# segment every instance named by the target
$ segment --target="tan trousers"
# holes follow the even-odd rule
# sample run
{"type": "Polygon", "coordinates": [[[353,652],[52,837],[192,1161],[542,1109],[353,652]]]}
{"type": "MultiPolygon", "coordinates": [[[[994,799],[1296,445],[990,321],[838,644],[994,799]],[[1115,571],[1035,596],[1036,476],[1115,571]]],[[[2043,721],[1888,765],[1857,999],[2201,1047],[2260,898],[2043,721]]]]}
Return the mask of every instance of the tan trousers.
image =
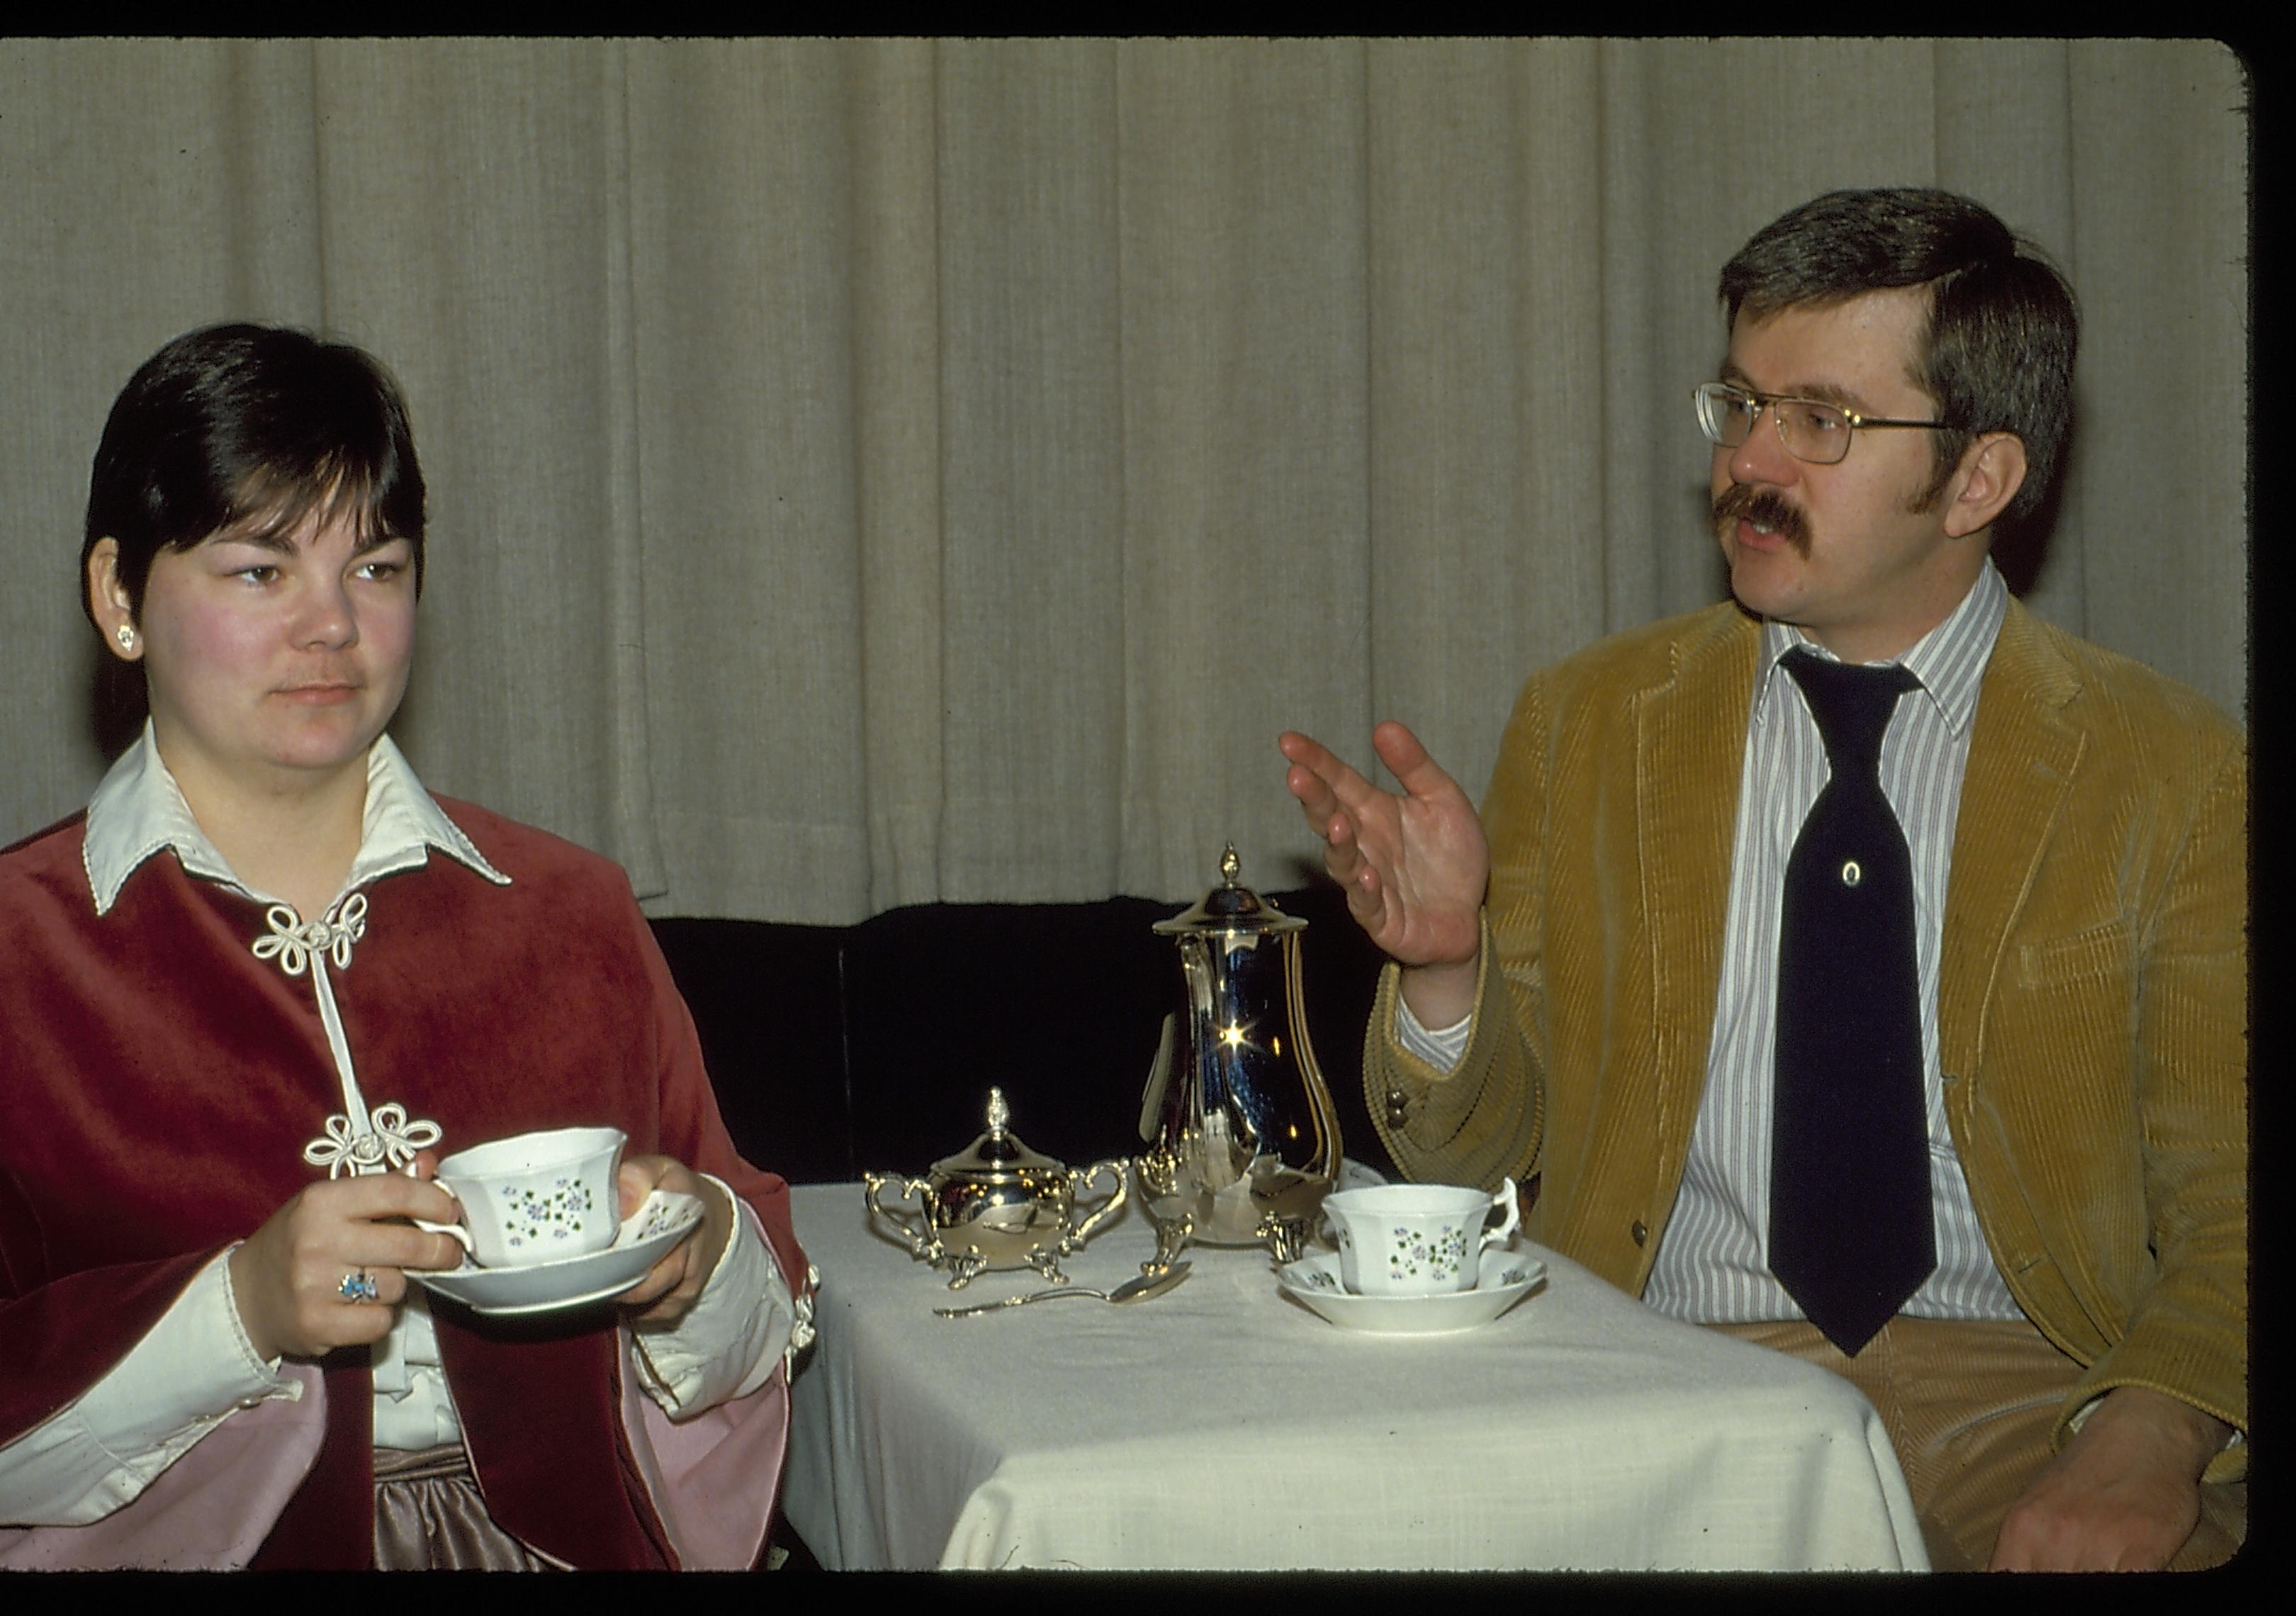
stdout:
{"type": "MultiPolygon", "coordinates": [[[[1846,1358],[1813,1325],[1800,1321],[1708,1326],[1828,1369],[1857,1385],[1880,1414],[1898,1456],[1934,1570],[1983,1570],[2007,1512],[2049,1458],[2048,1436],[2060,1407],[2082,1371],[2028,1322],[1931,1321],[1900,1315],[1853,1358],[1846,1358]]],[[[2202,1521],[2170,1569],[2198,1569],[2226,1561],[2245,1538],[2246,1484],[2203,1485],[2202,1521]]]]}

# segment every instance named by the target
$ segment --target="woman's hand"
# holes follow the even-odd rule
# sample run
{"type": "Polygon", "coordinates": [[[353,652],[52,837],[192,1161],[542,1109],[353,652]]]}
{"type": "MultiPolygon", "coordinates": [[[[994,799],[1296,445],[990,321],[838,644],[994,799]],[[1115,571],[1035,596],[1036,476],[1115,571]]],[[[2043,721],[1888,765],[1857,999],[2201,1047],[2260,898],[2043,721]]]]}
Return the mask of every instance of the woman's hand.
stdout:
{"type": "Polygon", "coordinates": [[[637,1286],[617,1300],[640,1323],[673,1325],[691,1310],[719,1259],[733,1232],[734,1210],[718,1186],[673,1158],[658,1154],[624,1158],[618,1177],[619,1216],[627,1218],[656,1187],[698,1196],[703,1203],[705,1216],[690,1235],[660,1260],[637,1286]]]}
{"type": "Polygon", "coordinates": [[[418,1218],[451,1223],[461,1210],[451,1196],[427,1179],[430,1168],[427,1153],[417,1161],[424,1179],[396,1172],[348,1177],[310,1185],[292,1197],[232,1253],[227,1268],[240,1316],[252,1348],[266,1361],[283,1357],[316,1358],[339,1347],[372,1343],[389,1333],[408,1287],[405,1269],[450,1269],[462,1263],[463,1250],[452,1237],[417,1229],[401,1219],[418,1218]],[[377,1293],[373,1301],[347,1300],[340,1290],[346,1277],[364,1270],[377,1293]]]}

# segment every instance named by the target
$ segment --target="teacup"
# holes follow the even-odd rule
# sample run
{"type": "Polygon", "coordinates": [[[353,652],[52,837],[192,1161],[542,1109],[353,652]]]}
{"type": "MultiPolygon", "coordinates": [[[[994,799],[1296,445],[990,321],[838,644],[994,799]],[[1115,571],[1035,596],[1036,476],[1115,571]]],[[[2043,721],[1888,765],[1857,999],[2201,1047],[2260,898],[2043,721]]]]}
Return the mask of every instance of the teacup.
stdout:
{"type": "Polygon", "coordinates": [[[1323,1203],[1339,1250],[1341,1283],[1351,1294],[1394,1296],[1434,1295],[1474,1290],[1483,1251],[1509,1241],[1521,1222],[1514,1181],[1507,1177],[1496,1195],[1472,1187],[1396,1183],[1342,1191],[1326,1196],[1323,1203]],[[1505,1212],[1501,1225],[1485,1226],[1494,1210],[1505,1212]]]}
{"type": "Polygon", "coordinates": [[[520,1267],[602,1251],[614,1242],[620,1223],[616,1176],[627,1136],[613,1128],[570,1128],[518,1135],[472,1147],[439,1162],[436,1181],[462,1204],[462,1218],[455,1224],[414,1219],[420,1227],[456,1238],[478,1265],[488,1267],[520,1267]]]}

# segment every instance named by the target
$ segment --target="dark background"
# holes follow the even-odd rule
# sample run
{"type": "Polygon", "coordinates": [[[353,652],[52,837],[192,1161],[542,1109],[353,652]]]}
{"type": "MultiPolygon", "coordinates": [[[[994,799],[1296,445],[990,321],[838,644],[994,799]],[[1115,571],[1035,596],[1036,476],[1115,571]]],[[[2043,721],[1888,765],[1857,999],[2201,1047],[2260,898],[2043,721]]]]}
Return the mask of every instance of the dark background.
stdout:
{"type": "MultiPolygon", "coordinates": [[[[1120,898],[1071,905],[931,905],[887,911],[850,928],[820,928],[725,920],[660,919],[652,927],[694,1017],[727,1128],[746,1160],[796,1182],[855,1181],[870,1170],[920,1176],[984,1131],[988,1088],[1002,1087],[1011,1109],[1010,1130],[1029,1146],[1075,1167],[1137,1153],[1141,1095],[1164,1015],[1182,1005],[1177,946],[1150,928],[1186,906],[1152,899],[1120,898]]],[[[1371,1126],[1360,1079],[1361,1042],[1382,956],[1349,917],[1336,887],[1264,894],[1282,910],[1309,922],[1300,944],[1309,1039],[1337,1111],[1345,1153],[1390,1177],[1396,1170],[1371,1126]]]]}

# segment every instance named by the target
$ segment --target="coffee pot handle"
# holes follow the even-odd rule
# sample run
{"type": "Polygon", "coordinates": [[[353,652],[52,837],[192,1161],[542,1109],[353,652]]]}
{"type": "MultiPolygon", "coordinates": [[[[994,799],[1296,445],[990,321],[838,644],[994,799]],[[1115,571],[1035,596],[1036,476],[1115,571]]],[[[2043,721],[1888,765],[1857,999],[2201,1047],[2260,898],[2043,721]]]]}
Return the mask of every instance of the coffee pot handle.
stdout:
{"type": "Polygon", "coordinates": [[[902,1243],[906,1244],[913,1259],[939,1267],[947,1255],[931,1226],[926,1202],[931,1186],[926,1179],[873,1172],[865,1174],[865,1201],[871,1223],[883,1226],[902,1243]],[[916,1199],[918,1224],[925,1232],[912,1227],[905,1217],[882,1204],[882,1193],[890,1186],[897,1189],[899,1195],[916,1199]]]}
{"type": "Polygon", "coordinates": [[[1086,1189],[1104,1172],[1110,1176],[1114,1186],[1112,1194],[1062,1238],[1060,1248],[1063,1256],[1080,1249],[1094,1232],[1125,1204],[1128,1195],[1128,1177],[1122,1160],[1111,1159],[1096,1162],[1087,1169],[1070,1170],[1072,1195],[1080,1202],[1086,1189]]]}

